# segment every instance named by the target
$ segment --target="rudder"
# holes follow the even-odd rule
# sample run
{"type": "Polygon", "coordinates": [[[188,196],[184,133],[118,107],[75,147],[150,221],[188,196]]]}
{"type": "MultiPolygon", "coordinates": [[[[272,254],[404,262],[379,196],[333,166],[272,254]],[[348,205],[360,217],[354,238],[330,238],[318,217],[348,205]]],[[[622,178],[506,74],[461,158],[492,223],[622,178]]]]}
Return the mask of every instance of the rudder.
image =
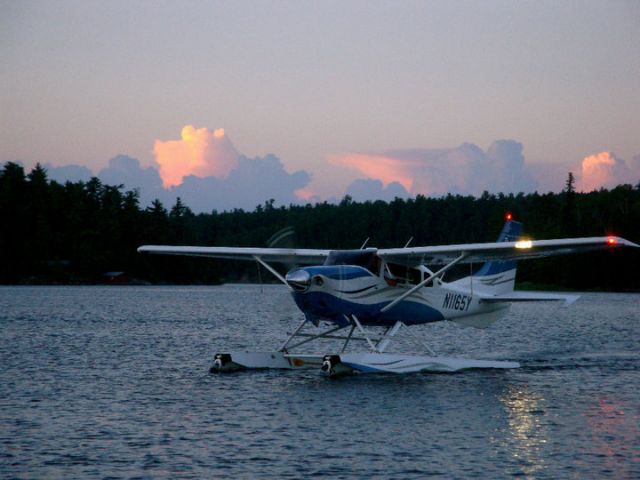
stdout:
{"type": "MultiPolygon", "coordinates": [[[[513,291],[515,283],[515,277],[517,265],[517,261],[490,261],[483,264],[481,268],[473,275],[474,279],[482,284],[482,290],[490,290],[494,294],[499,294],[513,291]]],[[[523,227],[522,223],[512,220],[507,220],[496,242],[510,242],[518,240],[523,227]]]]}

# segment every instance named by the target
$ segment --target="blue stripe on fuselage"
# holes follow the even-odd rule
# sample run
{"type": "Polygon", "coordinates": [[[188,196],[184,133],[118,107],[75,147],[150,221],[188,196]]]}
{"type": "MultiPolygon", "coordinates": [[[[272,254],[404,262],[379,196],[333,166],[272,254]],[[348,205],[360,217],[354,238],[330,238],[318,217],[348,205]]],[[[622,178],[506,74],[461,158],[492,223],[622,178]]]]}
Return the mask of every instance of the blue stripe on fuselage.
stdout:
{"type": "Polygon", "coordinates": [[[341,324],[345,324],[344,315],[356,315],[362,325],[389,326],[401,321],[407,325],[429,323],[445,319],[441,312],[432,307],[417,302],[406,300],[401,302],[386,312],[380,313],[381,309],[390,302],[383,302],[375,304],[365,304],[357,303],[340,298],[325,292],[292,292],[295,302],[303,312],[341,324]]]}
{"type": "Polygon", "coordinates": [[[319,266],[302,268],[302,270],[307,271],[312,277],[316,275],[321,275],[334,280],[349,280],[357,278],[370,277],[375,276],[368,270],[360,266],[342,265],[337,266],[319,266]]]}

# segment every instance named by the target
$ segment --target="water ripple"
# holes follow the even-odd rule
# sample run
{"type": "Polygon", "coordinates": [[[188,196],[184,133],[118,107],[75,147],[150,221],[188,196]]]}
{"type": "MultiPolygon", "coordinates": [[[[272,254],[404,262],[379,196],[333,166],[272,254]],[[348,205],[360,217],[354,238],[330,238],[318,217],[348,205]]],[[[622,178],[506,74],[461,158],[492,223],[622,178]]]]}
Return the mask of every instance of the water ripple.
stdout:
{"type": "MultiPolygon", "coordinates": [[[[207,372],[216,349],[269,349],[280,343],[300,318],[283,287],[221,286],[217,287],[0,287],[0,328],[0,476],[10,478],[342,478],[502,478],[513,475],[528,478],[640,478],[640,324],[638,295],[587,294],[569,310],[549,305],[514,305],[509,318],[482,332],[445,323],[416,328],[438,352],[473,357],[518,360],[524,367],[510,371],[472,371],[460,374],[366,375],[329,380],[312,371],[257,371],[215,376],[207,372]]],[[[419,349],[410,337],[398,342],[405,349],[419,349]]]]}

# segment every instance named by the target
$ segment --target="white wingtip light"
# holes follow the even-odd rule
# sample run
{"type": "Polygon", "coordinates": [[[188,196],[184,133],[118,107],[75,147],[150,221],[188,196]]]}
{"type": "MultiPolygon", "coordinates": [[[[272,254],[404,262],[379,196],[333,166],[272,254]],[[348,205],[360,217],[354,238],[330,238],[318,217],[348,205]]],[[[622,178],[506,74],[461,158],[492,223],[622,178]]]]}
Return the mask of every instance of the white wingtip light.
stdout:
{"type": "Polygon", "coordinates": [[[532,241],[530,240],[520,240],[515,243],[515,248],[520,249],[528,249],[532,248],[532,241]]]}

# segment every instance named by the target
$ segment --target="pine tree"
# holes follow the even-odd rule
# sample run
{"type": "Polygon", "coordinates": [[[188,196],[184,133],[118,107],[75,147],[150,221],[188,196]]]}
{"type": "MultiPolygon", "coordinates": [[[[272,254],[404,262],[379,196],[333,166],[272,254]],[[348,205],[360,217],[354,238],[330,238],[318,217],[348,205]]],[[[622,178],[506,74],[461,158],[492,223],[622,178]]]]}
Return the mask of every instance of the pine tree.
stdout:
{"type": "Polygon", "coordinates": [[[575,178],[572,172],[569,172],[568,175],[563,193],[562,223],[564,234],[568,236],[573,236],[576,234],[577,220],[575,183],[575,178]]]}

